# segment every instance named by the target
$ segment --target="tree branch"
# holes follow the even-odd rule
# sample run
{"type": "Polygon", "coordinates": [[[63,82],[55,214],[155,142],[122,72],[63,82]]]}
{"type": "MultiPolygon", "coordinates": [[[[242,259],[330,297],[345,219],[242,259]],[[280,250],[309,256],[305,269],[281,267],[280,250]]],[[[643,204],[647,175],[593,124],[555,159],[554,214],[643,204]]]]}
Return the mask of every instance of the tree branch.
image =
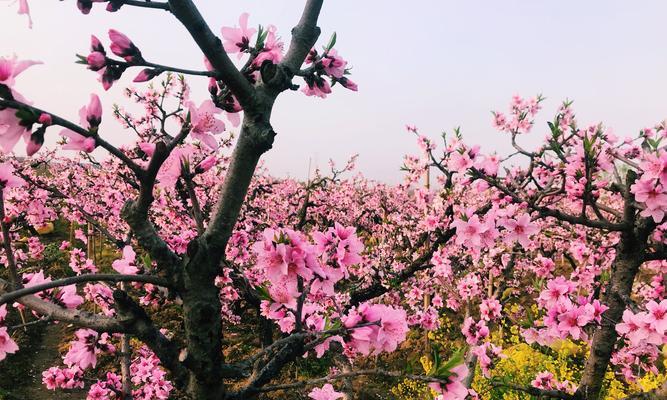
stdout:
{"type": "Polygon", "coordinates": [[[166,11],[170,11],[170,5],[166,2],[157,2],[149,0],[144,1],[136,0],[123,0],[123,5],[138,7],[142,8],[161,9],[166,11]]]}
{"type": "Polygon", "coordinates": [[[8,267],[13,288],[20,288],[22,285],[18,273],[18,271],[13,251],[11,245],[11,238],[8,224],[6,220],[4,201],[4,185],[0,185],[0,226],[2,230],[2,237],[3,241],[2,245],[5,251],[8,267]]]}
{"type": "Polygon", "coordinates": [[[128,329],[114,318],[104,316],[74,309],[67,309],[41,299],[35,296],[29,295],[17,299],[17,302],[45,317],[51,320],[56,320],[82,327],[91,329],[102,332],[115,333],[125,333],[128,329]]]}
{"type": "Polygon", "coordinates": [[[109,274],[84,274],[48,282],[12,291],[0,296],[0,305],[15,301],[22,297],[58,287],[68,286],[74,284],[86,282],[99,282],[103,281],[110,282],[134,282],[149,283],[164,287],[170,287],[169,283],[164,279],[156,276],[148,275],[131,275],[109,274]]]}
{"type": "Polygon", "coordinates": [[[255,92],[254,88],[235,66],[224,49],[220,40],[211,30],[197,8],[191,0],[169,0],[170,9],[175,16],[186,28],[211,64],[218,72],[222,81],[226,84],[244,109],[251,106],[255,92]]]}
{"type": "Polygon", "coordinates": [[[184,364],[179,359],[180,350],[177,345],[164,336],[154,324],[144,309],[140,306],[122,290],[115,290],[113,295],[117,312],[121,323],[128,327],[130,332],[134,334],[152,350],[160,360],[163,366],[171,371],[177,387],[182,387],[186,384],[189,374],[184,364]]]}
{"type": "Polygon", "coordinates": [[[361,370],[342,373],[329,375],[325,377],[318,378],[306,381],[301,381],[288,384],[274,385],[255,389],[255,393],[294,389],[325,383],[332,381],[361,376],[371,375],[392,378],[398,378],[416,380],[424,382],[428,382],[439,383],[444,385],[450,382],[435,377],[422,375],[406,374],[402,372],[394,371],[389,371],[377,369],[373,369],[371,370],[361,370]]]}
{"type": "Polygon", "coordinates": [[[285,57],[280,64],[289,69],[292,75],[296,74],[299,70],[309,52],[319,36],[321,30],[317,26],[317,21],[323,4],[323,0],[308,0],[305,6],[299,22],[292,30],[292,36],[290,45],[285,57]]]}
{"type": "Polygon", "coordinates": [[[565,392],[557,390],[549,390],[541,389],[530,386],[522,386],[508,383],[498,382],[491,382],[491,385],[495,387],[502,387],[517,391],[520,391],[529,394],[533,396],[559,399],[566,400],[578,400],[578,398],[574,395],[569,394],[565,392]]]}
{"type": "Polygon", "coordinates": [[[23,103],[11,100],[0,99],[0,107],[5,107],[20,110],[28,110],[38,114],[47,114],[51,116],[54,125],[57,125],[73,131],[85,137],[95,139],[96,146],[100,146],[119,159],[134,172],[137,177],[143,176],[143,171],[139,165],[138,165],[120,150],[103,139],[98,134],[94,134],[80,126],[54,114],[23,103]]]}
{"type": "Polygon", "coordinates": [[[187,75],[198,76],[215,77],[219,77],[219,74],[215,71],[207,71],[193,70],[169,66],[154,63],[143,60],[144,61],[130,63],[118,60],[108,59],[109,63],[126,67],[148,67],[165,72],[170,72],[187,75]]]}

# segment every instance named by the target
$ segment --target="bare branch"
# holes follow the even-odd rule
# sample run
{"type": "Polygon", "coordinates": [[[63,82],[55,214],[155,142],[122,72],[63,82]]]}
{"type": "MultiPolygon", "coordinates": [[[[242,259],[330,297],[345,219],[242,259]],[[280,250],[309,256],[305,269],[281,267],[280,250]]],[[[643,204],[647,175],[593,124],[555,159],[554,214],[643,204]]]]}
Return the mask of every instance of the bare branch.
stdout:
{"type": "Polygon", "coordinates": [[[267,386],[260,388],[255,388],[254,393],[267,392],[282,390],[296,389],[308,386],[318,385],[324,383],[354,377],[371,375],[374,376],[380,376],[390,378],[408,379],[426,382],[431,382],[443,384],[448,384],[448,381],[431,376],[408,374],[397,371],[389,371],[377,369],[370,370],[361,370],[342,373],[329,375],[327,376],[306,381],[302,381],[286,384],[267,386]]]}
{"type": "Polygon", "coordinates": [[[533,396],[551,398],[566,400],[577,400],[578,398],[574,395],[569,394],[565,392],[557,390],[549,390],[541,389],[530,386],[523,386],[507,383],[501,382],[497,382],[491,381],[491,385],[495,387],[502,387],[517,391],[520,391],[529,394],[533,396]]]}
{"type": "Polygon", "coordinates": [[[156,276],[148,275],[132,275],[110,274],[86,274],[65,278],[36,285],[12,291],[0,296],[0,305],[15,301],[25,296],[41,292],[47,290],[79,283],[88,282],[134,282],[149,283],[164,287],[170,287],[169,283],[164,279],[156,276]]]}
{"type": "Polygon", "coordinates": [[[130,63],[122,61],[110,59],[106,59],[108,63],[114,65],[118,65],[126,67],[148,67],[153,68],[162,72],[170,72],[187,75],[198,76],[215,77],[219,77],[219,74],[215,71],[209,71],[193,70],[176,67],[168,66],[150,62],[143,60],[144,61],[132,62],[130,63]]]}
{"type": "Polygon", "coordinates": [[[17,302],[45,317],[49,319],[73,324],[80,327],[89,328],[100,332],[117,333],[124,333],[128,329],[122,324],[117,319],[74,309],[67,309],[41,299],[35,296],[25,296],[18,299],[17,302]]]}
{"type": "Polygon", "coordinates": [[[138,7],[143,8],[160,9],[170,11],[170,5],[166,2],[157,2],[149,0],[142,1],[140,0],[123,0],[123,5],[138,7]]]}

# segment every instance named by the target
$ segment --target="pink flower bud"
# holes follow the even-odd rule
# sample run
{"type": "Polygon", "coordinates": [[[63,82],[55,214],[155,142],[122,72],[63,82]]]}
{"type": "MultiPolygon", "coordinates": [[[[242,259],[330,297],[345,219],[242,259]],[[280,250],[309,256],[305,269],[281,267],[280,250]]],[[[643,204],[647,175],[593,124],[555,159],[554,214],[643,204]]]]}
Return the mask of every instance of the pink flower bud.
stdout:
{"type": "Polygon", "coordinates": [[[215,155],[212,155],[201,161],[195,168],[195,172],[198,173],[203,173],[207,171],[213,167],[217,162],[217,159],[215,155]]]}
{"type": "Polygon", "coordinates": [[[50,114],[46,113],[42,113],[39,117],[38,122],[43,125],[48,126],[52,124],[52,118],[50,114]]]}
{"type": "Polygon", "coordinates": [[[144,82],[149,81],[155,77],[155,76],[159,75],[161,71],[154,69],[149,68],[145,68],[134,78],[133,82],[144,82]]]}
{"type": "Polygon", "coordinates": [[[95,94],[91,94],[90,101],[86,109],[86,118],[91,128],[99,126],[101,122],[102,112],[102,108],[101,103],[99,97],[95,94]]]}
{"type": "Polygon", "coordinates": [[[81,13],[85,15],[89,14],[92,8],[92,5],[93,1],[89,0],[77,0],[77,6],[81,13]]]}
{"type": "Polygon", "coordinates": [[[106,8],[106,11],[111,12],[115,12],[119,10],[122,6],[123,4],[122,0],[121,2],[115,1],[109,1],[106,8]]]}
{"type": "Polygon", "coordinates": [[[217,95],[218,91],[218,87],[216,79],[211,77],[209,80],[208,86],[208,90],[210,94],[215,95],[217,95]]]}
{"type": "Polygon", "coordinates": [[[43,134],[41,137],[41,141],[40,138],[36,138],[33,134],[27,143],[26,150],[26,152],[28,156],[32,156],[33,155],[39,151],[43,144],[43,134]]]}
{"type": "Polygon", "coordinates": [[[124,58],[128,62],[132,62],[141,59],[141,54],[139,50],[127,36],[113,29],[109,30],[109,37],[112,42],[110,47],[113,53],[118,56],[124,58]]]}
{"type": "Polygon", "coordinates": [[[101,42],[95,35],[91,35],[91,52],[98,52],[104,54],[106,54],[105,50],[101,42]]]}
{"type": "Polygon", "coordinates": [[[96,51],[89,54],[87,57],[86,61],[90,70],[97,71],[104,67],[106,64],[106,56],[102,53],[96,51]]]}
{"type": "Polygon", "coordinates": [[[119,56],[123,56],[123,53],[129,50],[133,44],[127,36],[120,32],[111,28],[108,33],[109,37],[112,42],[112,50],[115,54],[119,56]]]}
{"type": "Polygon", "coordinates": [[[94,138],[85,138],[83,142],[83,146],[82,150],[88,153],[90,153],[94,151],[96,147],[96,143],[94,138]]]}
{"type": "Polygon", "coordinates": [[[358,89],[358,87],[356,83],[349,79],[345,77],[343,77],[339,79],[339,81],[343,87],[353,91],[357,91],[358,89]]]}
{"type": "Polygon", "coordinates": [[[113,65],[108,65],[104,69],[99,71],[100,75],[99,79],[102,84],[104,89],[107,90],[113,86],[114,82],[120,79],[124,70],[117,67],[113,65]]]}

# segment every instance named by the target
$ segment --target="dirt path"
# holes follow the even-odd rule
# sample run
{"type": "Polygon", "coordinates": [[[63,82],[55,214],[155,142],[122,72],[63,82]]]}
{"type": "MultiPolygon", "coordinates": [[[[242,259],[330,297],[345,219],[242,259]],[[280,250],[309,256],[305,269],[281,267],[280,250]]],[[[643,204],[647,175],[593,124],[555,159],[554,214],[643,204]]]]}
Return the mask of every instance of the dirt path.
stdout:
{"type": "Polygon", "coordinates": [[[11,394],[19,399],[32,400],[80,400],[85,399],[86,395],[85,391],[81,390],[73,391],[49,391],[42,383],[42,372],[50,367],[62,365],[61,357],[58,351],[58,345],[63,341],[63,334],[61,325],[50,324],[43,328],[40,336],[33,338],[34,342],[28,348],[22,349],[25,351],[21,361],[23,365],[17,365],[21,370],[21,381],[16,381],[14,387],[7,387],[11,394]]]}

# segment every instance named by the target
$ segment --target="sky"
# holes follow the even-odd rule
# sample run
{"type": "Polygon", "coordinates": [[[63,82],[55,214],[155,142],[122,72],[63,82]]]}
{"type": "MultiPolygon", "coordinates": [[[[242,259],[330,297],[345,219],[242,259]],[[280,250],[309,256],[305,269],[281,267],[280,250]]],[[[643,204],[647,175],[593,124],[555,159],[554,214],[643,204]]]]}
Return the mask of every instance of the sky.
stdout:
{"type": "MultiPolygon", "coordinates": [[[[336,48],[352,67],[352,78],[360,87],[356,93],[335,86],[333,94],[326,99],[307,97],[299,92],[285,93],[278,98],[271,121],[278,135],[273,149],[262,158],[272,175],[306,178],[309,164],[326,168],[329,158],[342,165],[349,156],[359,154],[357,169],[372,179],[395,184],[402,179],[400,168],[404,154],[418,154],[414,137],[405,132],[405,124],[415,124],[423,134],[435,138],[459,125],[468,143],[482,145],[483,151],[509,153],[509,139],[491,128],[491,110],[505,111],[513,93],[527,97],[542,93],[547,99],[533,132],[522,139],[525,146],[536,146],[548,131],[545,121],[553,116],[560,102],[572,99],[581,125],[602,122],[621,137],[635,135],[641,128],[653,125],[667,118],[667,57],[664,18],[667,13],[667,2],[660,0],[623,1],[619,0],[412,0],[326,0],[319,20],[322,35],[318,46],[324,45],[335,30],[338,38],[336,48]]],[[[88,101],[89,93],[103,93],[96,74],[74,63],[76,53],[87,54],[90,34],[95,34],[108,44],[106,33],[109,28],[119,29],[131,38],[149,61],[186,68],[202,69],[202,54],[176,19],[164,11],[127,7],[112,15],[99,6],[88,16],[80,15],[73,0],[30,0],[34,25],[31,31],[11,0],[0,0],[0,57],[16,53],[20,58],[44,61],[20,77],[16,88],[38,106],[77,121],[77,110],[88,101]]],[[[305,0],[194,0],[216,34],[222,26],[234,26],[242,12],[249,12],[251,25],[275,24],[284,41],[289,43],[290,30],[298,20],[305,0]]],[[[117,144],[135,139],[109,118],[112,103],[125,104],[122,88],[130,84],[134,74],[130,72],[102,98],[107,115],[102,136],[117,144]]],[[[206,79],[192,77],[193,99],[205,100],[206,79]]]]}

